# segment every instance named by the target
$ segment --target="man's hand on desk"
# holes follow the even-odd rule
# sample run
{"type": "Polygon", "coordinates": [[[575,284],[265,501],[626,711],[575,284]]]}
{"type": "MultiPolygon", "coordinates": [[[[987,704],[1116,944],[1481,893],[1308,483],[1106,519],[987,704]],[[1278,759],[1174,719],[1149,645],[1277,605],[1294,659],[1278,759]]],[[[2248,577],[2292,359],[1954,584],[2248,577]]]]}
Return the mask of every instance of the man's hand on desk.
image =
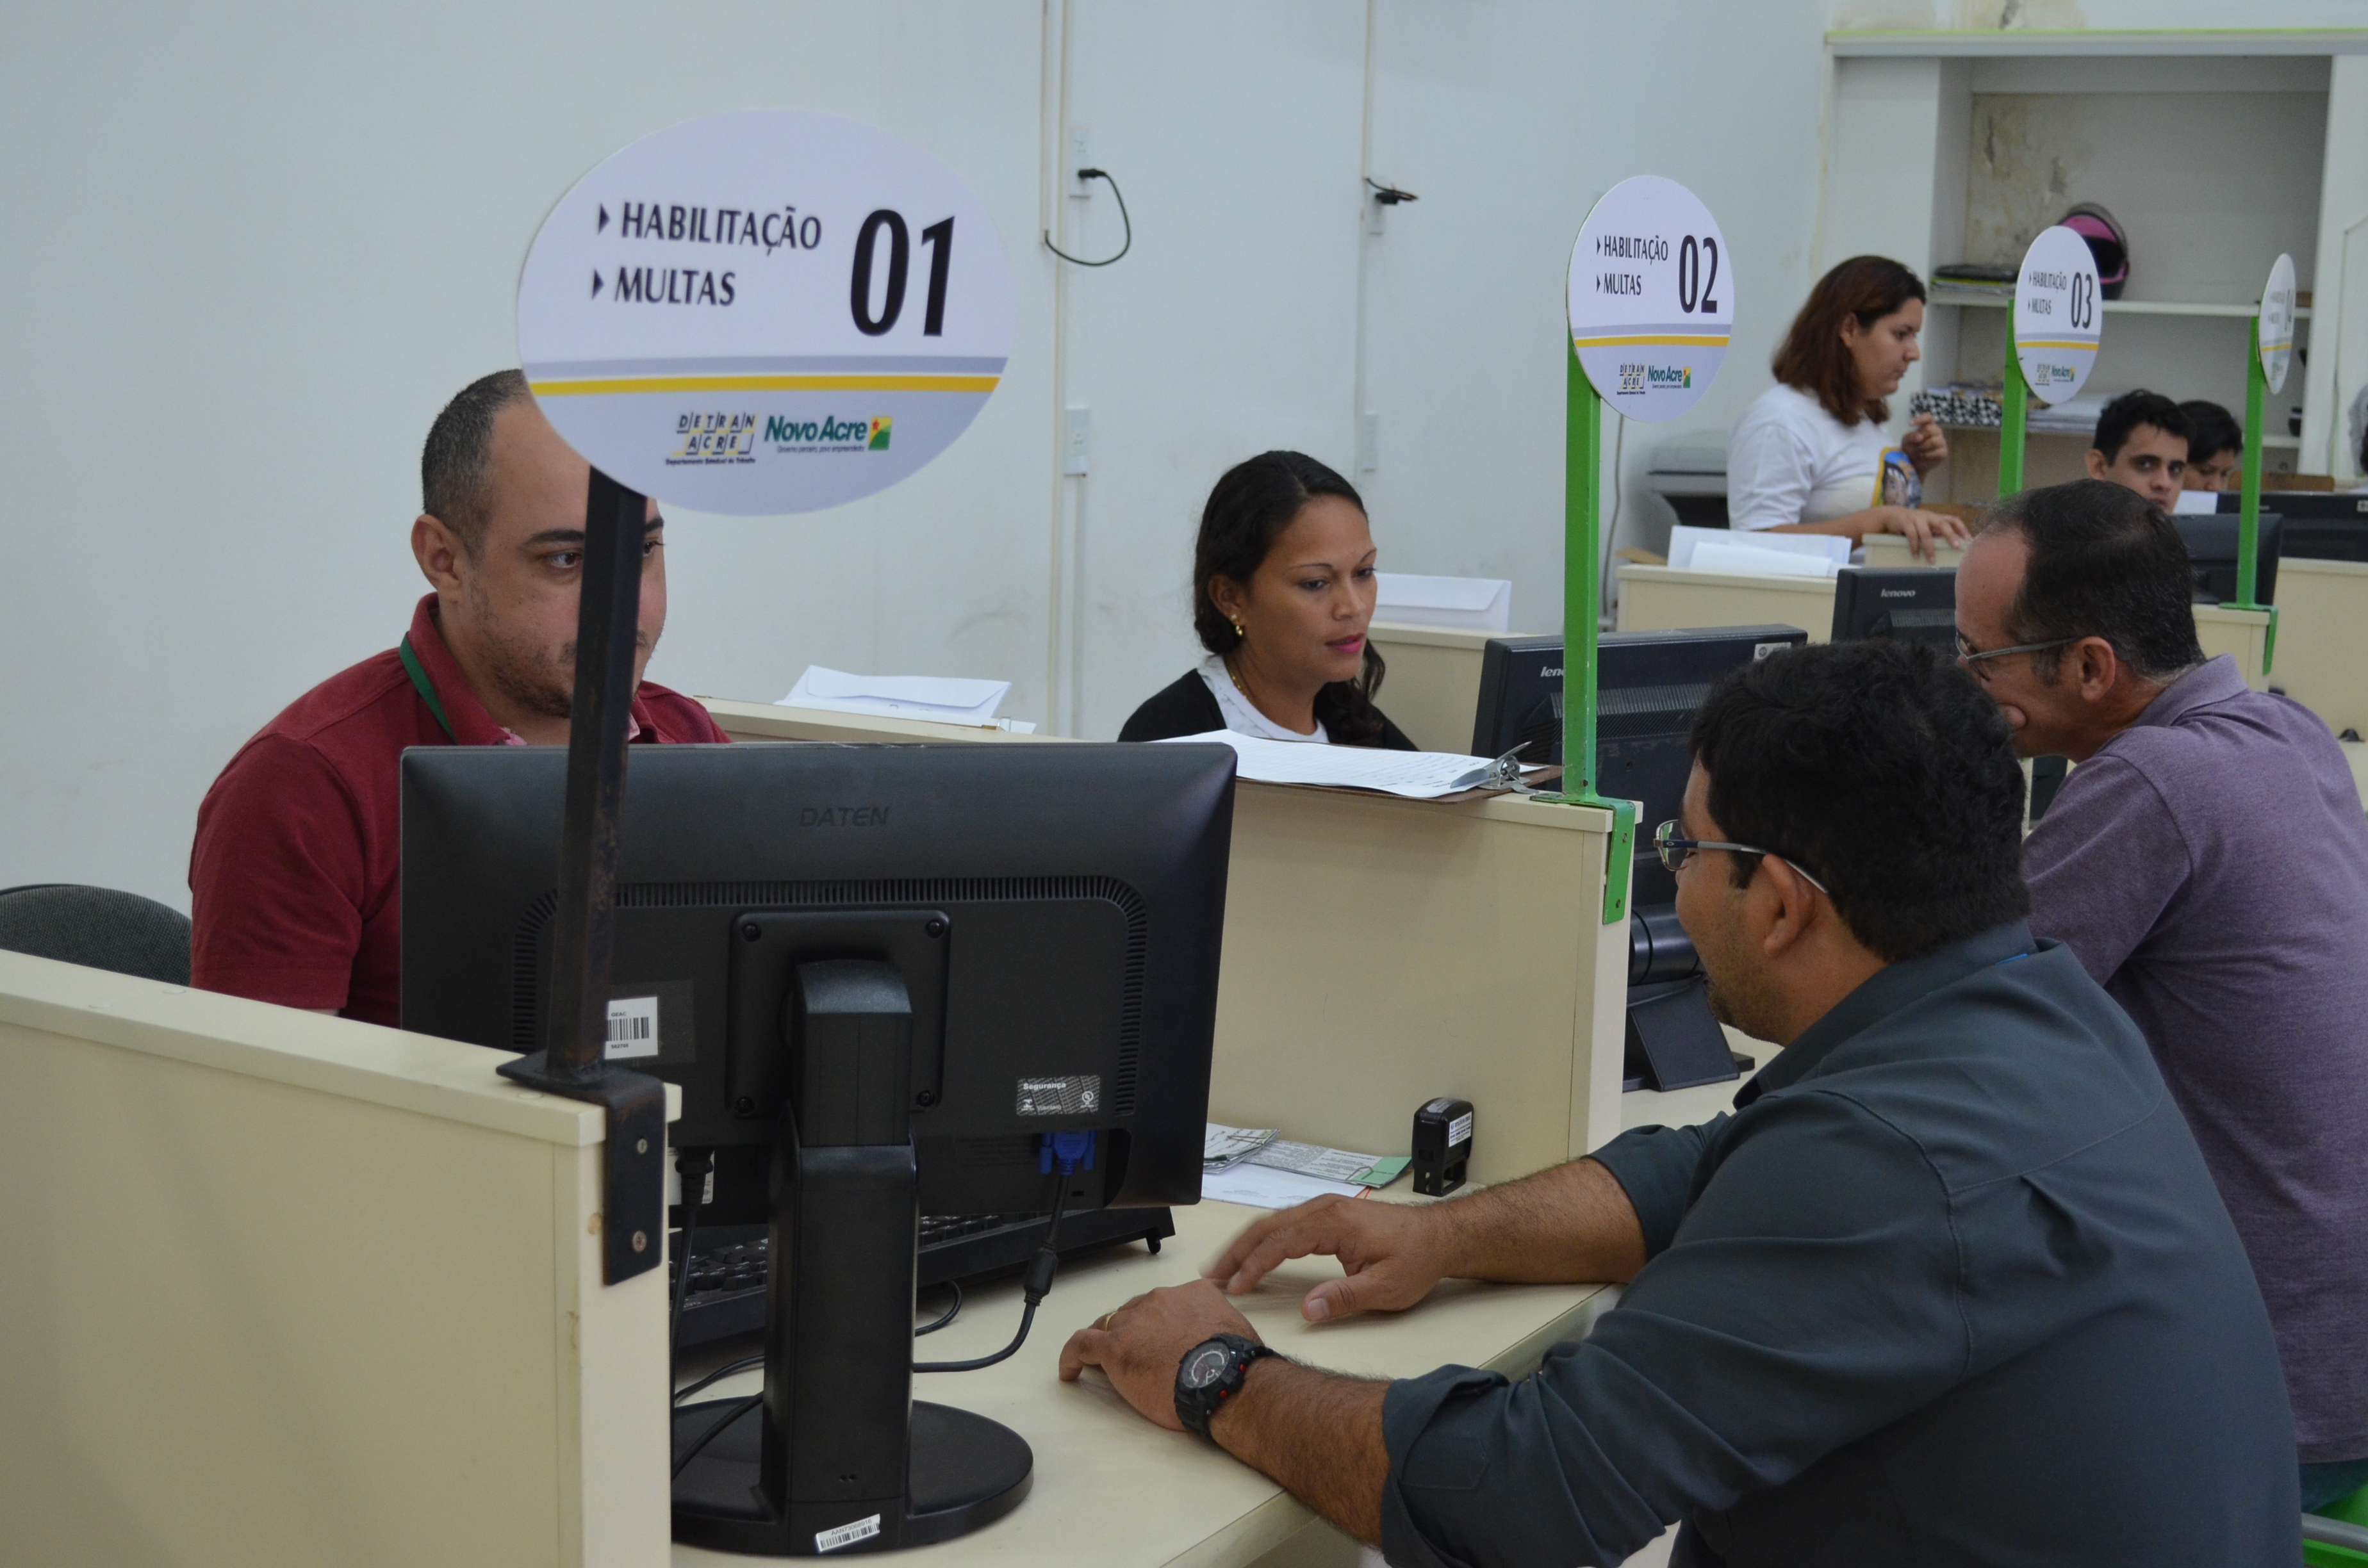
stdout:
{"type": "Polygon", "coordinates": [[[1203,1274],[1233,1295],[1247,1292],[1284,1261],[1315,1254],[1338,1257],[1345,1277],[1315,1287],[1303,1299],[1302,1314],[1311,1324],[1360,1312],[1402,1310],[1421,1301],[1449,1272],[1443,1210],[1326,1196],[1253,1222],[1203,1274]]]}
{"type": "Polygon", "coordinates": [[[1059,1376],[1063,1381],[1076,1381],[1087,1366],[1101,1369],[1118,1392],[1139,1413],[1169,1430],[1184,1430],[1176,1412],[1177,1375],[1185,1353],[1219,1334],[1232,1334],[1255,1342],[1258,1337],[1247,1321],[1209,1283],[1159,1289],[1137,1297],[1070,1337],[1060,1357],[1059,1376]]]}
{"type": "MultiPolygon", "coordinates": [[[[1209,1422],[1210,1437],[1227,1452],[1279,1483],[1339,1528],[1368,1544],[1379,1540],[1381,1499],[1389,1467],[1381,1418],[1387,1383],[1349,1379],[1271,1357],[1251,1363],[1239,1392],[1209,1422]]],[[[1209,1280],[1142,1294],[1069,1339],[1060,1358],[1061,1380],[1075,1382],[1087,1366],[1099,1368],[1133,1409],[1166,1428],[1182,1431],[1176,1407],[1178,1371],[1186,1353],[1221,1333],[1257,1341],[1253,1328],[1209,1280]]]]}
{"type": "Polygon", "coordinates": [[[1204,1273],[1232,1294],[1246,1293],[1285,1260],[1315,1255],[1338,1256],[1345,1277],[1315,1287],[1302,1301],[1303,1316],[1314,1323],[1359,1312],[1404,1310],[1419,1302],[1445,1278],[1532,1283],[1626,1282],[1645,1262],[1643,1234],[1633,1204],[1608,1169],[1592,1159],[1581,1159],[1441,1203],[1417,1206],[1326,1196],[1252,1223],[1204,1273]]]}

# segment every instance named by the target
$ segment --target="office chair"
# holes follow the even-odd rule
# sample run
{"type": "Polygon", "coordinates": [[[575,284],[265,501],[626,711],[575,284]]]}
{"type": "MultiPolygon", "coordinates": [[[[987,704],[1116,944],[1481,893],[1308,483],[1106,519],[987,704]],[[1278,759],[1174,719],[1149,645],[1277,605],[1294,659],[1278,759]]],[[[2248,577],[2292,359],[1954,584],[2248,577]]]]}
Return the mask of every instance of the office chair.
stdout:
{"type": "Polygon", "coordinates": [[[128,892],[72,884],[32,884],[0,891],[0,949],[181,985],[189,983],[191,924],[188,917],[164,904],[128,892]]]}

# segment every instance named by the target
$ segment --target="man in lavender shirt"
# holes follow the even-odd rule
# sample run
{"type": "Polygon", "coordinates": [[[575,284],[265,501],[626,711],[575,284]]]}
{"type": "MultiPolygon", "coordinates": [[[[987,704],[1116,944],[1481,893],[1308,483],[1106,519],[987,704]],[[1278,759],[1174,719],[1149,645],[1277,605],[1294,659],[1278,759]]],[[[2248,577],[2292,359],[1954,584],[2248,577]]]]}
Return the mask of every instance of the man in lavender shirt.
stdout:
{"type": "Polygon", "coordinates": [[[1955,587],[1959,653],[1999,704],[2024,756],[2063,755],[2078,765],[2024,846],[2035,934],[2062,940],[2142,1028],[2194,1134],[2250,1258],[2276,1333],[2297,1431],[2305,1509],[2368,1485],[2368,819],[2341,750],[2319,718],[2285,698],[2249,691],[2231,656],[2204,660],[2193,630],[2191,564],[2176,530],[2142,495],[2091,479],[2030,492],[2003,503],[1966,552],[1955,587]]]}

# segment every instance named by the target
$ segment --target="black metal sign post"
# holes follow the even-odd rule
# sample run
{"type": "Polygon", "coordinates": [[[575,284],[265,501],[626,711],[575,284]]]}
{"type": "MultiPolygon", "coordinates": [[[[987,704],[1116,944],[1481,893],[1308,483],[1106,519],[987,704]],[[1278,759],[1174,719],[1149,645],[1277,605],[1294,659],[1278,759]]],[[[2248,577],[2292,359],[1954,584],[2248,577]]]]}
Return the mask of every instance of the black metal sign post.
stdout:
{"type": "Polygon", "coordinates": [[[660,1079],[611,1067],[606,1054],[616,886],[645,522],[645,499],[594,468],[590,475],[580,602],[546,1048],[499,1067],[501,1074],[539,1090],[602,1105],[607,1110],[603,1219],[605,1283],[615,1284],[655,1267],[664,1255],[665,1096],[660,1079]]]}

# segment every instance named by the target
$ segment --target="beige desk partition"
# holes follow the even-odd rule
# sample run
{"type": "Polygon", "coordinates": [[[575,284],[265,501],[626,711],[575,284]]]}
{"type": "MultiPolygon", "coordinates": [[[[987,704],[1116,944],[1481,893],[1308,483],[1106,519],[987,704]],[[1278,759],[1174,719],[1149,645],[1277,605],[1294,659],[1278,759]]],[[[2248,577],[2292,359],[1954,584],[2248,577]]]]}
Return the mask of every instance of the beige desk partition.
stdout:
{"type": "Polygon", "coordinates": [[[1423,750],[1468,753],[1473,740],[1485,645],[1492,637],[1523,635],[1374,622],[1369,631],[1372,642],[1384,660],[1387,671],[1376,703],[1423,750]]]}
{"type": "Polygon", "coordinates": [[[915,721],[702,697],[698,699],[723,730],[734,741],[796,741],[851,744],[909,743],[1031,743],[1059,738],[1021,733],[989,726],[961,725],[925,721],[915,721]]]}
{"type": "Polygon", "coordinates": [[[1929,562],[1914,555],[1906,538],[1896,535],[1867,535],[1861,541],[1865,566],[1872,569],[1901,569],[1914,567],[1935,566],[1953,569],[1962,563],[1964,551],[1961,547],[1940,547],[1936,549],[1936,559],[1929,562]]]}
{"type": "Polygon", "coordinates": [[[1622,631],[1782,623],[1804,629],[1812,643],[1827,642],[1832,622],[1835,585],[1832,578],[1702,572],[1661,566],[1622,564],[1616,629],[1622,631]]]}
{"type": "MultiPolygon", "coordinates": [[[[2197,605],[2193,609],[2199,644],[2207,659],[2224,654],[2234,655],[2247,684],[2258,691],[2270,683],[2263,670],[2270,612],[2263,610],[2237,610],[2219,606],[2197,605]]],[[[2282,616],[2280,642],[2281,666],[2283,653],[2283,620],[2282,616]]]]}
{"type": "MultiPolygon", "coordinates": [[[[1382,1155],[1405,1152],[1417,1106],[1441,1094],[1473,1099],[1478,1114],[1474,1180],[1496,1181],[1582,1153],[1618,1131],[1628,931],[1600,920],[1609,815],[1510,796],[1452,804],[1243,782],[1236,792],[1211,1113],[1215,1120],[1283,1128],[1291,1136],[1382,1155]]],[[[1033,740],[993,731],[878,720],[700,699],[735,739],[1033,740]]]]}
{"type": "Polygon", "coordinates": [[[2276,594],[2280,612],[2274,661],[2268,681],[2312,710],[2339,734],[2348,728],[2368,735],[2368,563],[2286,557],[2280,561],[2276,594]]]}
{"type": "Polygon", "coordinates": [[[0,1317],[9,1346],[0,1363],[0,1560],[48,1565],[473,1564],[502,1568],[664,1562],[668,1551],[665,1270],[609,1289],[599,1279],[599,1111],[504,1084],[480,1049],[0,951],[0,1317]]]}
{"type": "Polygon", "coordinates": [[[1245,782],[1237,789],[1211,1112],[1218,1122],[1284,1128],[1293,1137],[1380,1155],[1405,1152],[1416,1108],[1438,1095],[1471,1099],[1477,1118],[1473,1179],[1494,1183],[1583,1153],[1618,1132],[1628,926],[1600,923],[1609,813],[1512,797],[1451,805],[1245,782]]]}

